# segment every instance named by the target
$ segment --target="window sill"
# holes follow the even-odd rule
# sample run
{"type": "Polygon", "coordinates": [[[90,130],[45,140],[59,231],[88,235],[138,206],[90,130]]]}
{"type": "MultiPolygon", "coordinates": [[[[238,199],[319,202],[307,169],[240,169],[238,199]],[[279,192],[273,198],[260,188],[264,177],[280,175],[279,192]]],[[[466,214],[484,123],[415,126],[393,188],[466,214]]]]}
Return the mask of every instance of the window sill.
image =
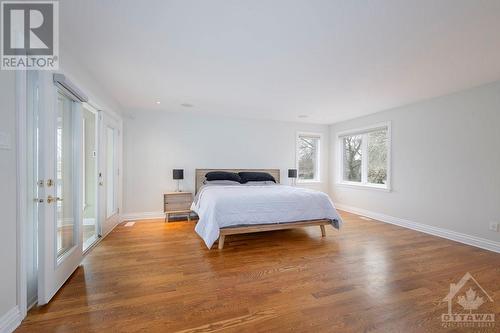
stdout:
{"type": "Polygon", "coordinates": [[[380,186],[369,184],[361,184],[355,183],[339,182],[341,183],[336,183],[336,186],[349,188],[360,189],[372,190],[386,192],[391,192],[391,188],[389,187],[380,186]]]}
{"type": "Polygon", "coordinates": [[[296,183],[297,185],[302,184],[306,185],[309,184],[322,184],[323,182],[319,180],[306,180],[302,181],[297,181],[296,183]]]}

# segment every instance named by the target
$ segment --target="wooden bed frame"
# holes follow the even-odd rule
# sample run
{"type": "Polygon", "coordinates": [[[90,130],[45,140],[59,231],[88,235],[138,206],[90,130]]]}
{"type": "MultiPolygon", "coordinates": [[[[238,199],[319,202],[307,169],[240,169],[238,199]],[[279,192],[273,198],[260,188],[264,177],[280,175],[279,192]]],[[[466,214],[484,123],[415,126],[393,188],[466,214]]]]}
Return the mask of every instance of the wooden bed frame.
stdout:
{"type": "Polygon", "coordinates": [[[284,223],[262,224],[256,225],[238,226],[221,228],[218,243],[218,248],[223,249],[224,245],[225,237],[229,235],[251,233],[268,231],[289,229],[305,227],[314,226],[319,226],[321,229],[322,238],[326,236],[326,232],[325,225],[331,225],[331,220],[311,220],[309,221],[288,222],[284,223]]]}
{"type": "MultiPolygon", "coordinates": [[[[226,236],[230,235],[251,233],[268,231],[289,229],[313,226],[320,226],[322,238],[326,236],[326,232],[325,225],[331,225],[331,221],[326,219],[320,219],[318,220],[298,221],[294,221],[279,223],[253,225],[249,225],[220,228],[220,234],[218,242],[218,248],[219,250],[223,249],[226,236]]],[[[280,183],[280,169],[196,169],[195,188],[196,194],[206,179],[205,175],[211,171],[243,172],[266,172],[272,175],[276,179],[277,183],[280,183]]]]}

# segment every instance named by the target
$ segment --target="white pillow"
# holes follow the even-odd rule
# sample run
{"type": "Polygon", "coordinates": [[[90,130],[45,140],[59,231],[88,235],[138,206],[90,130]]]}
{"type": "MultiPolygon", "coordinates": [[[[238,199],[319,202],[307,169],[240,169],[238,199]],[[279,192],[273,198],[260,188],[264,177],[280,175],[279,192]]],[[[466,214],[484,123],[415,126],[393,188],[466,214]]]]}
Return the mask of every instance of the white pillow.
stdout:
{"type": "Polygon", "coordinates": [[[253,186],[270,185],[276,185],[276,183],[272,181],[249,181],[241,185],[249,186],[253,186]]]}
{"type": "Polygon", "coordinates": [[[224,180],[216,180],[210,181],[206,180],[202,183],[204,183],[204,185],[241,185],[241,183],[237,182],[238,181],[224,180]]]}

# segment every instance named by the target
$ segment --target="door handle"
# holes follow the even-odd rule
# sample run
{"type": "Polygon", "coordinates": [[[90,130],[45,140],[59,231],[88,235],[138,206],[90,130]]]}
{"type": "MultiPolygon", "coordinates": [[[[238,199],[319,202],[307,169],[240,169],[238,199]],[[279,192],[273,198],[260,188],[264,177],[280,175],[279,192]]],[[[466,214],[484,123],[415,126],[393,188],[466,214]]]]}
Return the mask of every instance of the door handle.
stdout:
{"type": "Polygon", "coordinates": [[[63,201],[63,199],[58,197],[52,197],[50,194],[47,198],[47,203],[49,203],[49,204],[55,201],[63,201]]]}

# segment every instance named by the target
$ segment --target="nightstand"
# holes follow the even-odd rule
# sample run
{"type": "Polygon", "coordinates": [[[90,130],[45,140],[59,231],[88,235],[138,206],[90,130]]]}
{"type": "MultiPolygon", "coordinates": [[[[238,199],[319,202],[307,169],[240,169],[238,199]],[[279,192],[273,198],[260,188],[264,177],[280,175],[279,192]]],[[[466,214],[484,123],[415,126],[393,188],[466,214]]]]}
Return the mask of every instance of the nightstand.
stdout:
{"type": "Polygon", "coordinates": [[[165,222],[169,222],[169,214],[186,214],[189,222],[190,220],[191,209],[190,208],[193,201],[193,197],[192,193],[188,192],[170,192],[164,194],[164,202],[165,222]]]}

